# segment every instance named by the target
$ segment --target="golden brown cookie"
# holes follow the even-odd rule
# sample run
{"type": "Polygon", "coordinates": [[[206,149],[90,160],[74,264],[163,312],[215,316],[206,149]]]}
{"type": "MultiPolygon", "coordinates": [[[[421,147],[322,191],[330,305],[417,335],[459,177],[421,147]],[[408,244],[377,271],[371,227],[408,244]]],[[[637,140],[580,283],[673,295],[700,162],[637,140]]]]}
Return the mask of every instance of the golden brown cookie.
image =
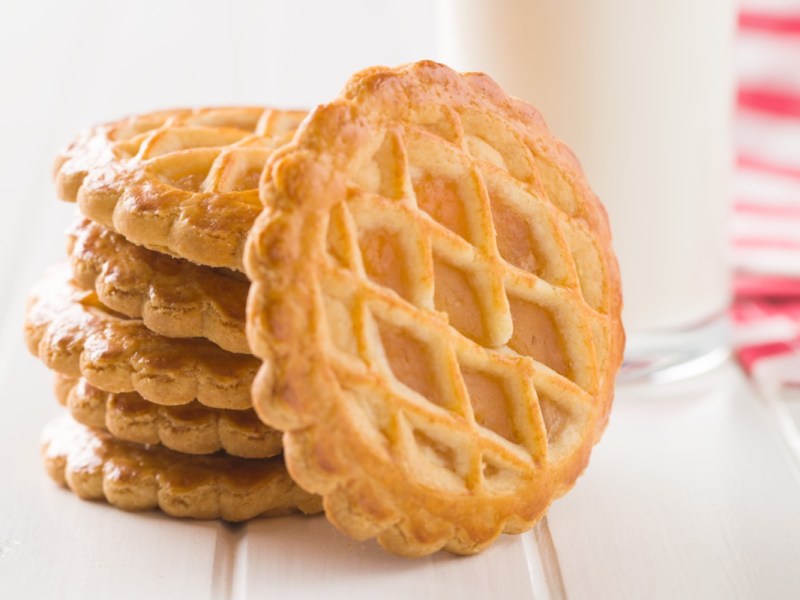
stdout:
{"type": "Polygon", "coordinates": [[[261,208],[258,200],[257,183],[264,164],[274,148],[288,141],[305,114],[301,111],[282,111],[259,107],[228,107],[165,111],[135,116],[95,128],[82,134],[64,150],[54,163],[56,190],[62,199],[77,202],[83,214],[137,244],[202,264],[240,270],[245,237],[261,208]]]}
{"type": "Polygon", "coordinates": [[[153,333],[139,320],[126,318],[109,310],[100,303],[95,293],[81,289],[72,282],[70,270],[63,266],[54,269],[31,291],[25,323],[25,337],[30,351],[41,359],[48,368],[68,377],[85,377],[89,383],[106,391],[118,393],[136,391],[149,401],[166,405],[186,404],[195,399],[206,406],[217,408],[246,409],[251,407],[250,386],[260,361],[252,356],[227,352],[203,338],[179,339],[169,338],[153,333]]]}
{"type": "Polygon", "coordinates": [[[159,446],[146,446],[118,440],[106,432],[85,427],[64,416],[49,424],[43,434],[42,453],[46,469],[51,478],[61,485],[66,485],[79,497],[89,500],[105,500],[122,510],[137,511],[158,508],[171,516],[201,519],[245,520],[258,516],[276,516],[300,511],[309,514],[319,512],[321,508],[319,498],[302,490],[288,476],[281,457],[265,459],[245,459],[219,454],[208,456],[194,456],[175,452],[159,446]]]}
{"type": "Polygon", "coordinates": [[[163,406],[147,401],[136,392],[116,393],[105,392],[91,385],[84,378],[74,379],[56,375],[55,391],[58,401],[69,410],[72,417],[78,422],[89,427],[105,429],[118,439],[144,444],[161,444],[173,450],[189,454],[209,454],[222,450],[230,455],[248,458],[266,458],[282,453],[281,433],[263,424],[252,409],[242,410],[215,409],[204,406],[196,401],[181,406],[163,406]]]}
{"type": "Polygon", "coordinates": [[[323,496],[326,515],[337,527],[359,540],[375,536],[392,552],[417,557],[443,548],[463,555],[480,551],[502,532],[517,533],[529,529],[582,472],[605,425],[623,349],[620,286],[606,215],[569,150],[551,135],[535,108],[509,97],[485,74],[459,74],[441,64],[423,62],[394,69],[376,67],[354,75],[338,99],[313,111],[292,142],[275,153],[266,168],[260,191],[265,210],[251,232],[245,263],[252,283],[248,308],[248,336],[252,350],[265,361],[254,384],[255,409],[267,423],[283,431],[287,468],[301,487],[323,496]]]}
{"type": "Polygon", "coordinates": [[[87,219],[82,219],[70,232],[68,238],[68,251],[76,283],[86,290],[95,290],[101,302],[112,310],[133,318],[141,318],[150,330],[168,337],[205,337],[230,352],[249,353],[245,332],[245,307],[249,283],[241,276],[175,258],[132,244],[119,235],[87,219]]]}

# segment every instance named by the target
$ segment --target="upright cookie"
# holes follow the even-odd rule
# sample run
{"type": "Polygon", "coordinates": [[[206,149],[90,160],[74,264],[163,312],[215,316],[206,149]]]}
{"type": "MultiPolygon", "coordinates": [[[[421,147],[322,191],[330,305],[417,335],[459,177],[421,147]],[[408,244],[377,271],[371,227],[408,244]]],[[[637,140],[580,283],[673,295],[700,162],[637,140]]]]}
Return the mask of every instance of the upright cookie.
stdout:
{"type": "Polygon", "coordinates": [[[556,497],[566,492],[584,468],[606,422],[623,347],[619,277],[605,212],[589,188],[574,155],[550,134],[537,110],[509,97],[485,74],[459,74],[442,65],[424,61],[396,69],[372,68],[353,76],[339,99],[314,111],[291,142],[271,157],[260,190],[266,207],[250,235],[245,264],[252,283],[248,308],[248,336],[252,350],[265,361],[254,384],[254,406],[265,422],[283,431],[287,469],[303,488],[323,496],[327,517],[341,529],[358,540],[375,536],[388,550],[406,555],[422,555],[441,549],[467,554],[480,551],[502,532],[527,531],[556,497]]]}
{"type": "Polygon", "coordinates": [[[133,318],[141,318],[150,330],[168,337],[205,337],[230,352],[249,353],[245,332],[245,306],[249,283],[242,277],[175,258],[132,244],[119,235],[85,218],[72,229],[68,237],[68,250],[75,281],[84,289],[95,290],[101,302],[112,310],[133,318]]]}
{"type": "Polygon", "coordinates": [[[245,459],[222,455],[194,456],[172,451],[159,446],[145,446],[118,440],[106,432],[91,429],[76,423],[67,417],[62,417],[48,425],[43,434],[42,453],[47,472],[54,481],[67,486],[79,497],[90,500],[105,500],[122,510],[137,511],[158,508],[171,516],[204,519],[219,518],[230,521],[241,521],[260,516],[273,516],[296,512],[311,514],[321,511],[319,498],[302,490],[288,476],[281,458],[259,459],[245,459]]]}
{"type": "Polygon", "coordinates": [[[161,444],[173,450],[189,454],[210,454],[221,450],[230,455],[248,458],[266,458],[282,453],[281,434],[261,422],[252,409],[232,410],[208,408],[196,401],[176,406],[165,406],[149,402],[136,392],[118,393],[105,392],[91,385],[84,378],[74,379],[57,375],[55,388],[57,400],[68,409],[74,420],[89,427],[105,429],[118,439],[143,444],[161,444]]]}
{"type": "Polygon", "coordinates": [[[206,265],[241,270],[241,262],[246,235],[261,209],[256,188],[263,166],[274,148],[288,141],[305,114],[301,111],[284,111],[252,107],[164,111],[135,116],[95,128],[82,134],[61,153],[54,166],[56,188],[61,199],[77,202],[83,214],[139,245],[206,265]]]}
{"type": "Polygon", "coordinates": [[[124,318],[110,311],[100,303],[94,292],[82,290],[72,282],[70,270],[62,266],[53,270],[32,290],[25,321],[25,337],[30,351],[56,372],[71,378],[85,377],[89,383],[106,391],[118,393],[135,391],[151,402],[168,405],[187,404],[196,398],[202,404],[213,408],[246,409],[251,407],[250,387],[259,363],[253,356],[227,352],[207,340],[198,338],[182,339],[168,338],[152,332],[140,320],[124,318]]]}

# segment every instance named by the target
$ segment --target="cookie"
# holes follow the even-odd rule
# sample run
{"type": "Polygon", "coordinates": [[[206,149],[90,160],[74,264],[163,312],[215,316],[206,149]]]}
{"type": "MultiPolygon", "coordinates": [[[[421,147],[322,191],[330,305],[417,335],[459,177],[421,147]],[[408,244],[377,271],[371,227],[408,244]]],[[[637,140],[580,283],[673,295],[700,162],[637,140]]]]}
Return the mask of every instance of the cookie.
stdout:
{"type": "Polygon", "coordinates": [[[165,337],[150,331],[141,320],[126,318],[111,311],[102,305],[93,291],[82,290],[72,282],[70,270],[62,265],[50,271],[42,282],[33,289],[29,300],[25,323],[25,336],[28,347],[49,368],[70,378],[85,377],[88,382],[105,391],[119,393],[136,391],[151,402],[167,405],[182,405],[196,399],[203,405],[215,408],[246,409],[251,407],[250,387],[260,361],[253,356],[227,352],[207,340],[199,338],[179,339],[165,337]]]}
{"type": "Polygon", "coordinates": [[[117,507],[131,512],[159,508],[170,516],[200,519],[223,519],[229,521],[241,521],[260,516],[274,516],[297,512],[312,514],[321,510],[319,498],[304,491],[291,480],[280,457],[265,459],[245,459],[219,454],[208,456],[196,456],[179,453],[159,446],[145,446],[116,439],[107,432],[85,427],[64,416],[49,424],[43,433],[42,454],[47,472],[54,481],[67,486],[79,497],[89,500],[105,500],[117,507]]]}
{"type": "Polygon", "coordinates": [[[282,431],[287,468],[301,487],[323,496],[326,515],[338,528],[356,539],[375,538],[390,551],[413,557],[443,549],[466,555],[485,549],[501,532],[517,533],[530,529],[555,498],[568,491],[588,463],[590,452],[605,427],[624,344],[619,277],[606,216],[571,152],[552,136],[536,109],[507,95],[485,74],[459,74],[441,64],[423,62],[394,69],[378,67],[355,74],[337,100],[314,110],[293,140],[270,157],[261,186],[261,200],[267,207],[250,234],[245,263],[251,282],[247,329],[251,349],[265,361],[254,384],[254,407],[265,422],[282,431]]]}
{"type": "Polygon", "coordinates": [[[118,439],[143,444],[161,444],[173,450],[189,454],[210,454],[221,450],[230,455],[248,458],[266,458],[282,453],[281,433],[262,423],[252,409],[232,410],[207,408],[196,401],[180,406],[163,406],[147,401],[135,392],[115,393],[105,392],[91,385],[83,378],[73,379],[57,375],[55,389],[58,401],[69,410],[72,417],[78,422],[89,427],[105,429],[118,439]]]}
{"type": "Polygon", "coordinates": [[[68,236],[68,251],[75,282],[84,289],[96,291],[99,300],[110,309],[132,318],[140,318],[150,330],[168,337],[205,337],[226,350],[239,353],[249,353],[245,332],[245,308],[249,282],[241,276],[178,259],[132,244],[119,235],[87,219],[83,219],[72,228],[68,236]]]}
{"type": "Polygon", "coordinates": [[[54,166],[56,189],[62,199],[77,202],[83,214],[137,244],[201,264],[240,270],[246,234],[261,209],[256,185],[264,164],[274,148],[288,141],[305,115],[302,111],[285,111],[252,107],[165,111],[140,115],[97,127],[82,134],[59,155],[54,166]]]}

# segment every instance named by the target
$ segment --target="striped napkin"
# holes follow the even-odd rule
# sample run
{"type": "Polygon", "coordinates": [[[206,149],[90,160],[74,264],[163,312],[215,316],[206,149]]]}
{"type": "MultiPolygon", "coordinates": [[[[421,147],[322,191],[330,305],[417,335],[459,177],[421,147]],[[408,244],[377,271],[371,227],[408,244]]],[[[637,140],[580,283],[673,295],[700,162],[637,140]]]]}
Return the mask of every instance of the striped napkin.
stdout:
{"type": "Polygon", "coordinates": [[[737,159],[733,188],[731,247],[733,263],[737,271],[732,312],[736,353],[744,368],[756,378],[800,387],[800,0],[747,0],[740,13],[737,58],[739,84],[735,128],[737,159]]]}

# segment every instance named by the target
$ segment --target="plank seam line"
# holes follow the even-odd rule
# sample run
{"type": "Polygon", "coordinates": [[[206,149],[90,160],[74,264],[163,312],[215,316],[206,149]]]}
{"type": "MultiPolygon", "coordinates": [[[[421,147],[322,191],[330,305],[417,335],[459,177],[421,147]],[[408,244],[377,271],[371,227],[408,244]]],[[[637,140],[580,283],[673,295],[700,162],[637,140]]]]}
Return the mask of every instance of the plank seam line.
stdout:
{"type": "Polygon", "coordinates": [[[546,515],[533,530],[536,552],[541,573],[544,579],[544,586],[535,586],[541,589],[549,600],[568,600],[557,552],[546,515]]]}
{"type": "Polygon", "coordinates": [[[211,597],[215,600],[233,600],[240,595],[237,583],[239,575],[237,567],[241,561],[241,554],[247,550],[242,548],[247,530],[247,524],[234,524],[221,522],[217,528],[217,532],[213,557],[212,586],[211,597]]]}
{"type": "Polygon", "coordinates": [[[752,387],[756,393],[756,397],[760,400],[760,404],[767,414],[773,426],[777,426],[780,433],[781,446],[789,455],[796,474],[800,477],[800,431],[781,398],[781,392],[778,385],[773,382],[761,380],[755,376],[752,387]]]}

